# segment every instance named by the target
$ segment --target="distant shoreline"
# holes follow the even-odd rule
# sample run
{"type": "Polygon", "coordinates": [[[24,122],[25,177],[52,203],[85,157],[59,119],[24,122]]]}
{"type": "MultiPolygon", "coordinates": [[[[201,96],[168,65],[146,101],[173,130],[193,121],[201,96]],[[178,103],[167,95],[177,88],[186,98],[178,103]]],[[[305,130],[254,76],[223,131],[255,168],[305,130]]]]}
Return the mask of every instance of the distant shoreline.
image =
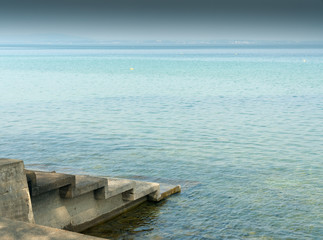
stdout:
{"type": "Polygon", "coordinates": [[[283,49],[304,48],[319,49],[323,48],[323,43],[318,42],[312,43],[280,43],[274,42],[272,43],[225,43],[221,44],[195,43],[134,43],[80,43],[0,43],[0,48],[27,48],[34,49],[32,48],[55,49],[190,49],[194,48],[199,49],[224,49],[222,48],[232,49],[236,48],[243,49],[264,49],[268,48],[273,49],[283,49]]]}

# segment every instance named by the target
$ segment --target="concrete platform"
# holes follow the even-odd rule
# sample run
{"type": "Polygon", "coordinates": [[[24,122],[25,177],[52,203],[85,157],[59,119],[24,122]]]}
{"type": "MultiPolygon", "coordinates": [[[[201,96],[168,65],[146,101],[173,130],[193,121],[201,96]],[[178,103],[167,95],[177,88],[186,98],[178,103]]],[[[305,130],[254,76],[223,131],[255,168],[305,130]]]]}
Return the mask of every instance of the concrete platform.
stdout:
{"type": "Polygon", "coordinates": [[[90,236],[68,231],[61,230],[59,229],[42,226],[19,221],[16,221],[0,217],[0,239],[3,240],[103,240],[100,238],[90,236]]]}

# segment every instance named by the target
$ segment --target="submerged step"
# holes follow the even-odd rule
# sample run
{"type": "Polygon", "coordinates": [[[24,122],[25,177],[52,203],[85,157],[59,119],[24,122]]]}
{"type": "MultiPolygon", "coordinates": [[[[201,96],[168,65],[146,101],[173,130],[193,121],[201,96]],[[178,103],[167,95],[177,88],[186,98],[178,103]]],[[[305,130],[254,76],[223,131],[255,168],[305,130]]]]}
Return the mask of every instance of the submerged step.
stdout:
{"type": "Polygon", "coordinates": [[[68,188],[73,188],[75,185],[75,176],[73,175],[59,173],[53,172],[46,172],[38,171],[26,170],[26,173],[30,189],[29,188],[32,197],[36,196],[52,190],[63,188],[70,189],[68,188]]]}
{"type": "Polygon", "coordinates": [[[99,177],[95,177],[87,175],[76,175],[75,178],[75,187],[73,188],[64,188],[60,189],[60,196],[63,198],[74,198],[89,192],[104,189],[107,187],[108,183],[108,179],[99,177]]]}
{"type": "Polygon", "coordinates": [[[160,187],[160,194],[156,196],[157,195],[153,195],[149,196],[149,200],[152,201],[157,201],[157,202],[162,200],[176,193],[182,192],[181,191],[181,186],[179,185],[175,185],[164,183],[159,183],[160,187]]]}

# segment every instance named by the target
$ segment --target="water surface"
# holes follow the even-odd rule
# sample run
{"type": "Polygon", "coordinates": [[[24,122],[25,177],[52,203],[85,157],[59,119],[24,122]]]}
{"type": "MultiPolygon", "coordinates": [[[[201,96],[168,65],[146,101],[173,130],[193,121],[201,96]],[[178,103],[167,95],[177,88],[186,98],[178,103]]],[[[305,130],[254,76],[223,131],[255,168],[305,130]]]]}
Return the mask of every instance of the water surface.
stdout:
{"type": "Polygon", "coordinates": [[[319,239],[323,234],[323,168],[322,164],[323,150],[323,49],[317,48],[193,48],[154,48],[150,47],[124,48],[111,47],[107,48],[35,48],[0,48],[0,157],[23,159],[28,168],[107,176],[145,176],[176,180],[185,184],[183,192],[159,204],[144,204],[138,209],[120,217],[113,221],[89,230],[90,234],[117,239],[319,239]]]}

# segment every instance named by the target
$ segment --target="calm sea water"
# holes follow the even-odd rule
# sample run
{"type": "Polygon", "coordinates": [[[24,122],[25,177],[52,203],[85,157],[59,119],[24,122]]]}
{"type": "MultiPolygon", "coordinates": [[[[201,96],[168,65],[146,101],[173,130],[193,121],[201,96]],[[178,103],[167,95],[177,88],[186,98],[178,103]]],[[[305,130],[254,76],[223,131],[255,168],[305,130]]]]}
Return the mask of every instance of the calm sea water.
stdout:
{"type": "Polygon", "coordinates": [[[159,204],[144,204],[139,208],[110,222],[91,229],[86,233],[117,239],[321,239],[323,234],[323,49],[317,48],[214,48],[182,47],[164,48],[145,47],[129,48],[105,47],[47,48],[36,46],[32,48],[0,48],[0,157],[23,159],[28,168],[109,176],[144,176],[178,181],[183,185],[183,192],[159,204]]]}

